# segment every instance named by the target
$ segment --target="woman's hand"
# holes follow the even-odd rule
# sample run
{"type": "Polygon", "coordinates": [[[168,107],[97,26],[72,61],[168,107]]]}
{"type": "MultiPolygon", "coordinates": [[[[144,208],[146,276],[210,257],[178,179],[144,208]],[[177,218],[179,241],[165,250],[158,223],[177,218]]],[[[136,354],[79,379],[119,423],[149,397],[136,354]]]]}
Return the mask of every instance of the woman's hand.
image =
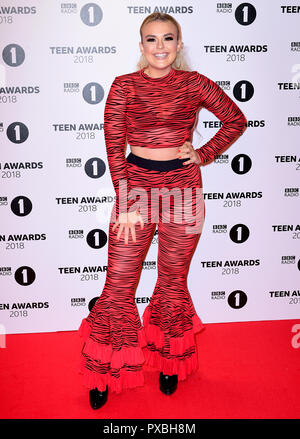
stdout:
{"type": "Polygon", "coordinates": [[[123,230],[124,230],[125,245],[128,245],[129,230],[131,233],[133,242],[136,243],[136,238],[135,225],[138,221],[140,223],[142,230],[144,227],[144,223],[141,215],[138,209],[136,210],[131,212],[125,213],[121,213],[118,218],[115,224],[113,225],[112,230],[114,231],[119,224],[119,228],[117,236],[117,238],[118,242],[121,235],[123,230]]]}
{"type": "Polygon", "coordinates": [[[192,144],[188,141],[185,141],[183,145],[179,147],[178,158],[188,158],[190,159],[183,162],[183,165],[187,165],[191,163],[196,163],[194,164],[200,165],[201,164],[201,160],[198,154],[194,149],[192,144]]]}

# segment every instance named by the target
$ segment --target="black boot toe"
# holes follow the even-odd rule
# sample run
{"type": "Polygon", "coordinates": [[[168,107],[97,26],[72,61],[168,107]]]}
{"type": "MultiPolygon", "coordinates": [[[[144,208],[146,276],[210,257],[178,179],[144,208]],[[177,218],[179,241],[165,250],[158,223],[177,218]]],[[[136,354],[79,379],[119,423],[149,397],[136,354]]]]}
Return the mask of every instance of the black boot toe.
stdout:
{"type": "Polygon", "coordinates": [[[94,389],[90,390],[89,394],[90,406],[94,409],[98,409],[104,405],[107,401],[108,395],[108,386],[106,386],[106,390],[104,391],[99,391],[96,386],[94,389]]]}
{"type": "Polygon", "coordinates": [[[161,372],[160,371],[159,381],[160,389],[164,394],[169,395],[175,392],[177,388],[178,380],[178,375],[165,375],[161,372]]]}

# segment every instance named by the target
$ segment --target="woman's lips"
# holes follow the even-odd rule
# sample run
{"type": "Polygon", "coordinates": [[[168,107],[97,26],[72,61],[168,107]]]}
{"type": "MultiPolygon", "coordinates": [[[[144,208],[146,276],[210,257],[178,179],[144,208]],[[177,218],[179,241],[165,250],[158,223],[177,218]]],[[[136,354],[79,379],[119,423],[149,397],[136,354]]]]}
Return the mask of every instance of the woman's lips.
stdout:
{"type": "Polygon", "coordinates": [[[168,55],[168,53],[158,53],[153,55],[155,56],[155,57],[159,59],[163,59],[167,57],[168,55]]]}

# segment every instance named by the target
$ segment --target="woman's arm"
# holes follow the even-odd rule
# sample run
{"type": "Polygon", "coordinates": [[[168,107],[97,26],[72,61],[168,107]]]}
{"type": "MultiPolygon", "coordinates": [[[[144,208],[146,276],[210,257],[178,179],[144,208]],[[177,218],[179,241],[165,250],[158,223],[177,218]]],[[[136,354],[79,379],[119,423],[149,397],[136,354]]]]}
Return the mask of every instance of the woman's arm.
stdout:
{"type": "Polygon", "coordinates": [[[247,121],[243,113],[235,103],[215,82],[203,75],[197,72],[197,90],[200,97],[198,105],[204,107],[211,112],[222,121],[222,126],[212,138],[203,146],[195,150],[198,154],[201,160],[201,165],[211,161],[216,155],[220,154],[223,150],[234,142],[245,130],[247,126],[247,121]]]}
{"type": "Polygon", "coordinates": [[[128,196],[131,189],[128,179],[127,168],[127,162],[125,158],[126,132],[126,122],[125,118],[126,110],[126,94],[120,81],[117,76],[112,83],[106,102],[104,113],[104,134],[106,146],[107,156],[111,177],[118,200],[119,209],[117,208],[116,214],[129,212],[130,208],[135,201],[134,199],[129,200],[128,196]]]}

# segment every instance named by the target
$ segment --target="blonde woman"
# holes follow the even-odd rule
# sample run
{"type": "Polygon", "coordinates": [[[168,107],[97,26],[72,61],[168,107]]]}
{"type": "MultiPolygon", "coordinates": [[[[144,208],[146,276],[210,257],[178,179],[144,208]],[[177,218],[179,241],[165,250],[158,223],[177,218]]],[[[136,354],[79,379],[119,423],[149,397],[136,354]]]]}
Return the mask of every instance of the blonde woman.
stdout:
{"type": "Polygon", "coordinates": [[[109,391],[118,393],[144,384],[143,363],[152,366],[159,372],[158,382],[160,391],[167,395],[175,392],[179,381],[183,381],[198,368],[195,334],[203,329],[204,325],[195,310],[187,285],[187,277],[190,263],[200,237],[205,214],[205,208],[201,194],[202,182],[200,166],[211,161],[243,133],[247,121],[239,108],[216,83],[197,71],[190,71],[182,54],[183,45],[180,25],[171,15],[160,13],[154,13],[145,18],[140,29],[141,40],[139,44],[141,56],[137,71],[116,77],[111,86],[105,105],[104,128],[109,168],[117,197],[112,212],[109,228],[108,255],[108,267],[105,285],[101,294],[90,313],[81,323],[80,333],[84,338],[81,369],[85,384],[90,390],[90,406],[96,410],[106,403],[109,391]],[[158,233],[157,281],[150,301],[143,314],[142,324],[134,298],[143,263],[157,226],[158,233]],[[222,128],[202,147],[194,149],[191,140],[198,111],[202,106],[212,112],[222,121],[222,128]],[[126,138],[132,150],[125,159],[126,138]]]}

